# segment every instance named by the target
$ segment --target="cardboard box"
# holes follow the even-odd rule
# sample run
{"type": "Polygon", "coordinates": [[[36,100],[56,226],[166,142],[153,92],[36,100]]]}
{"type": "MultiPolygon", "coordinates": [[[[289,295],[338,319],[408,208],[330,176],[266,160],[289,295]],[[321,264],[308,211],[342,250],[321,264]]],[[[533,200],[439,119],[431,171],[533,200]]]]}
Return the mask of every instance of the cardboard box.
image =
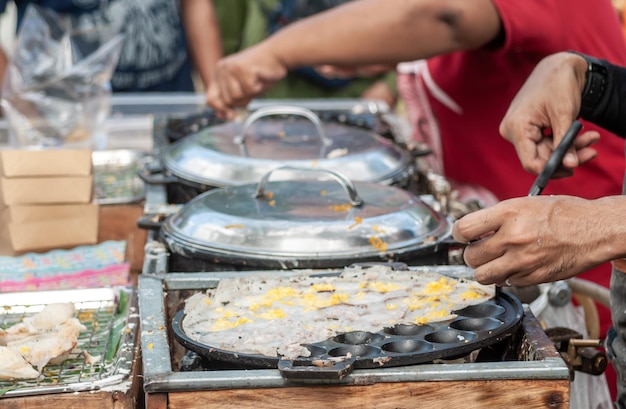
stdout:
{"type": "Polygon", "coordinates": [[[87,149],[60,149],[38,150],[12,150],[0,150],[0,176],[9,177],[72,176],[86,176],[92,174],[92,151],[87,149]]]}
{"type": "Polygon", "coordinates": [[[97,243],[99,215],[99,206],[92,204],[79,205],[24,206],[9,207],[2,209],[0,220],[0,255],[17,255],[33,251],[46,251],[51,249],[68,248],[77,246],[97,243]]]}
{"type": "Polygon", "coordinates": [[[65,177],[53,177],[31,178],[24,177],[18,178],[14,178],[0,177],[0,204],[7,206],[23,204],[47,204],[78,203],[90,203],[93,192],[93,176],[67,176],[65,177]]]}
{"type": "Polygon", "coordinates": [[[95,204],[61,204],[59,205],[19,205],[4,207],[0,207],[0,225],[5,225],[12,222],[17,224],[24,223],[50,220],[69,219],[88,216],[91,217],[95,214],[99,214],[99,206],[95,204]]]}

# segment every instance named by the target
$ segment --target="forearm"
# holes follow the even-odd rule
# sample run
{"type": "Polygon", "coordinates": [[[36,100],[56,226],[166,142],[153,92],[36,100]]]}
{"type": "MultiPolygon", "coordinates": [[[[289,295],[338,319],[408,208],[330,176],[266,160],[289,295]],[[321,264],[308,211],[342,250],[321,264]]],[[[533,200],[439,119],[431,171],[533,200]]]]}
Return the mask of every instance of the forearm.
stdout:
{"type": "Polygon", "coordinates": [[[583,226],[588,226],[589,233],[593,235],[593,238],[585,238],[589,246],[595,247],[595,255],[600,263],[626,257],[626,226],[622,223],[615,222],[622,219],[626,211],[626,196],[610,196],[604,198],[593,200],[592,203],[594,210],[588,214],[589,217],[585,219],[578,219],[577,223],[581,222],[583,226]],[[603,217],[596,217],[599,213],[603,217]]]}
{"type": "Polygon", "coordinates": [[[194,67],[200,76],[205,87],[208,87],[210,81],[214,71],[216,63],[223,54],[221,38],[219,26],[213,4],[211,0],[181,0],[181,13],[183,22],[189,45],[189,48],[194,67]]]}
{"type": "Polygon", "coordinates": [[[460,50],[479,48],[493,41],[501,30],[498,13],[490,0],[361,0],[343,5],[290,25],[264,41],[261,46],[271,52],[288,68],[309,65],[329,64],[354,66],[378,63],[395,63],[430,57],[444,53],[460,50]]]}

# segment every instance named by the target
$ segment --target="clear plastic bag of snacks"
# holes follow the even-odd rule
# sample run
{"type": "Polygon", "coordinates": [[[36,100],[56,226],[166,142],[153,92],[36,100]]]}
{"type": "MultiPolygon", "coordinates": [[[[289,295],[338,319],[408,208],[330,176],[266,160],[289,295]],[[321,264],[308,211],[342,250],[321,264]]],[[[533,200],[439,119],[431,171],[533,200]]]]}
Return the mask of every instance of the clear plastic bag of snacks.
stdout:
{"type": "Polygon", "coordinates": [[[2,108],[9,123],[11,134],[10,138],[13,146],[23,148],[80,147],[94,147],[98,143],[94,140],[95,130],[102,126],[109,112],[111,92],[110,81],[121,51],[124,36],[118,35],[107,36],[106,31],[97,26],[83,27],[77,20],[31,4],[25,15],[17,37],[14,51],[7,68],[2,87],[2,108]]]}

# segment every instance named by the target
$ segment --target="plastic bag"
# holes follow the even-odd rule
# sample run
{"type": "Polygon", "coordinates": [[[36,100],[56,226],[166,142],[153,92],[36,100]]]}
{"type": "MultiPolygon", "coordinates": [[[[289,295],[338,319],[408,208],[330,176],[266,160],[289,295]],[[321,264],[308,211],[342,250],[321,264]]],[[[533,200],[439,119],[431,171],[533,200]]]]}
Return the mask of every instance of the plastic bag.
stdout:
{"type": "Polygon", "coordinates": [[[15,147],[43,148],[56,147],[93,147],[99,143],[94,140],[94,131],[101,127],[109,113],[111,92],[110,81],[121,51],[124,36],[118,35],[106,39],[98,27],[79,27],[77,20],[31,4],[27,10],[18,34],[12,59],[8,64],[2,87],[2,106],[11,130],[11,144],[15,147]]]}

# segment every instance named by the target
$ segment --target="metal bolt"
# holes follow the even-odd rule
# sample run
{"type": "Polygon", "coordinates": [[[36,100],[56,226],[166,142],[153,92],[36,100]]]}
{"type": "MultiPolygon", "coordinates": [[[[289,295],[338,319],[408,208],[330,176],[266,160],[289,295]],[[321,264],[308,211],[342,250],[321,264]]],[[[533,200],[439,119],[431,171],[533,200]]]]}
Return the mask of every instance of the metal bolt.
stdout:
{"type": "Polygon", "coordinates": [[[571,289],[567,283],[563,281],[558,281],[553,283],[552,283],[548,291],[548,299],[551,305],[559,307],[567,305],[571,301],[572,297],[572,293],[571,289]]]}

